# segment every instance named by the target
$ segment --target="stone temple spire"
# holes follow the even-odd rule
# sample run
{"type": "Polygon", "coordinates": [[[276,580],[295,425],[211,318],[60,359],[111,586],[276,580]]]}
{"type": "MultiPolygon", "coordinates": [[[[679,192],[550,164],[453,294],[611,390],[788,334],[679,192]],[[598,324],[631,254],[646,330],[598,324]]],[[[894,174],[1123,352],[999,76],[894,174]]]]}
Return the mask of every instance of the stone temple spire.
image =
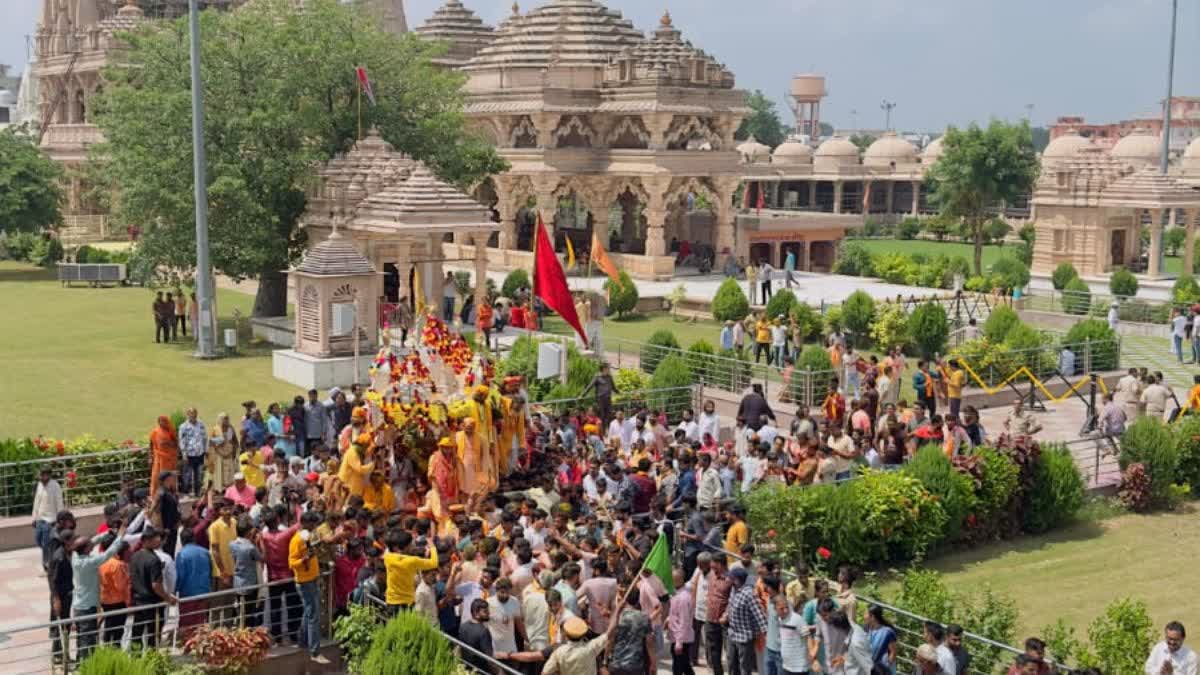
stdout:
{"type": "Polygon", "coordinates": [[[365,4],[372,12],[381,19],[384,30],[397,35],[409,32],[403,0],[358,0],[365,4]]]}

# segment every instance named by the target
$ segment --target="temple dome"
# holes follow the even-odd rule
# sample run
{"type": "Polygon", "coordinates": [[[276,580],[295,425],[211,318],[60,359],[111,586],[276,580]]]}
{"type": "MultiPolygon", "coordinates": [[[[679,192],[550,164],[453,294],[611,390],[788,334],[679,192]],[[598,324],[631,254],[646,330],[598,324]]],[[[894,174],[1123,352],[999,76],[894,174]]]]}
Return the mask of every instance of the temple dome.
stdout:
{"type": "Polygon", "coordinates": [[[823,168],[832,168],[843,166],[857,165],[859,160],[859,148],[845,137],[835,136],[823,142],[817,149],[814,155],[814,163],[823,168]]]}
{"type": "Polygon", "coordinates": [[[1161,155],[1161,143],[1160,136],[1155,135],[1145,129],[1137,129],[1119,140],[1113,147],[1110,153],[1112,157],[1130,165],[1139,166],[1153,166],[1159,163],[1161,155]]]}
{"type": "Polygon", "coordinates": [[[777,147],[772,154],[772,162],[775,164],[811,164],[813,160],[813,151],[809,145],[798,140],[790,139],[777,147]]]}
{"type": "Polygon", "coordinates": [[[625,49],[647,41],[645,36],[620,14],[593,0],[554,0],[525,14],[515,14],[499,26],[492,43],[483,48],[463,68],[468,71],[521,68],[542,69],[550,67],[589,67],[602,68],[625,49]]]}
{"type": "Polygon", "coordinates": [[[922,164],[927,165],[933,165],[940,159],[944,152],[943,141],[944,137],[939,137],[928,144],[921,155],[922,164]]]}
{"type": "Polygon", "coordinates": [[[454,67],[462,66],[495,38],[495,30],[486,24],[471,10],[465,7],[461,0],[446,0],[423,25],[416,28],[415,32],[423,38],[444,41],[449,44],[449,51],[445,56],[434,59],[436,64],[454,67]]]}
{"type": "Polygon", "coordinates": [[[372,274],[377,272],[372,264],[349,240],[345,238],[335,229],[327,239],[308,250],[296,271],[315,276],[350,276],[372,274]]]}
{"type": "MultiPolygon", "coordinates": [[[[627,62],[632,68],[625,79],[633,80],[646,79],[676,82],[682,84],[714,84],[728,88],[734,87],[734,76],[723,64],[682,38],[682,33],[673,25],[669,12],[663,15],[658,27],[650,38],[623,50],[616,58],[616,63],[627,62]]],[[[609,80],[621,80],[621,70],[617,66],[610,74],[609,80]]]]}
{"type": "Polygon", "coordinates": [[[1063,160],[1073,158],[1082,152],[1096,147],[1091,140],[1080,135],[1073,128],[1065,134],[1051,141],[1042,152],[1042,160],[1063,160]]]}
{"type": "Polygon", "coordinates": [[[863,163],[870,166],[881,166],[885,167],[895,164],[911,164],[917,162],[917,149],[909,142],[899,137],[894,133],[888,132],[876,140],[869,146],[864,154],[863,163]]]}
{"type": "Polygon", "coordinates": [[[771,156],[771,148],[757,141],[757,140],[752,134],[748,139],[737,146],[736,150],[742,157],[744,163],[756,163],[771,156]]]}

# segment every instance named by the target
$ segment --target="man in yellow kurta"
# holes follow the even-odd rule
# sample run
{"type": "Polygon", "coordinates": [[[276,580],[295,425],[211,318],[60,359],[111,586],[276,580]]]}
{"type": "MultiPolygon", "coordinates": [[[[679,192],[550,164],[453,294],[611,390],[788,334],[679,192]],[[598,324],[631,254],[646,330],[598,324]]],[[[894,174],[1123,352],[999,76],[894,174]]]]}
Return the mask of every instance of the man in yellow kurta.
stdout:
{"type": "Polygon", "coordinates": [[[374,512],[392,513],[395,509],[395,503],[394,492],[384,479],[383,471],[375,470],[370,475],[370,479],[363,492],[364,507],[374,512]]]}
{"type": "Polygon", "coordinates": [[[502,397],[502,415],[498,446],[496,453],[499,469],[498,476],[506,476],[510,473],[511,467],[524,444],[526,432],[524,400],[520,395],[502,397]]]}
{"type": "MultiPolygon", "coordinates": [[[[482,450],[495,460],[496,435],[491,405],[488,400],[490,389],[484,385],[478,385],[472,391],[472,397],[469,408],[471,417],[477,426],[475,430],[482,450]]],[[[489,471],[496,472],[494,465],[489,471]]]]}
{"type": "Polygon", "coordinates": [[[351,424],[340,431],[338,439],[338,449],[340,454],[344,456],[348,451],[350,446],[354,440],[364,433],[368,432],[367,425],[367,412],[366,408],[358,407],[353,409],[351,416],[351,424]]]}
{"type": "Polygon", "coordinates": [[[366,487],[370,475],[375,466],[370,449],[370,437],[366,434],[361,434],[350,447],[343,458],[339,471],[338,477],[351,496],[362,496],[366,487]]]}

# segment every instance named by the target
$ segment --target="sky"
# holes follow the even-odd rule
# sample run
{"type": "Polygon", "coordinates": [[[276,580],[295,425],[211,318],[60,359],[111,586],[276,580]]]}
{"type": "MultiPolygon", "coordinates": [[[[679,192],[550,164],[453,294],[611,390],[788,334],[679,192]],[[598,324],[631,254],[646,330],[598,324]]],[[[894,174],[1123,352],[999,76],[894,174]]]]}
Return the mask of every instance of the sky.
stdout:
{"type": "MultiPolygon", "coordinates": [[[[790,76],[812,71],[826,75],[829,94],[822,105],[822,119],[838,127],[882,128],[885,116],[879,105],[885,99],[896,103],[892,125],[903,131],[940,131],[946,126],[1026,117],[1029,104],[1034,125],[1045,125],[1062,115],[1081,115],[1094,122],[1116,121],[1156,110],[1165,94],[1171,0],[606,0],[644,31],[651,32],[666,7],[685,38],[726,64],[735,74],[739,89],[760,89],[779,102],[786,123],[792,116],[783,106],[790,76]]],[[[1200,96],[1200,0],[1182,0],[1179,12],[1174,94],[1200,96]]],[[[0,0],[0,61],[21,70],[25,61],[25,35],[33,33],[41,0],[0,0]]],[[[512,0],[464,0],[464,4],[493,25],[511,13],[512,0]]],[[[424,22],[444,0],[405,0],[410,26],[424,22]]],[[[533,0],[520,0],[523,11],[541,4],[533,0]]]]}

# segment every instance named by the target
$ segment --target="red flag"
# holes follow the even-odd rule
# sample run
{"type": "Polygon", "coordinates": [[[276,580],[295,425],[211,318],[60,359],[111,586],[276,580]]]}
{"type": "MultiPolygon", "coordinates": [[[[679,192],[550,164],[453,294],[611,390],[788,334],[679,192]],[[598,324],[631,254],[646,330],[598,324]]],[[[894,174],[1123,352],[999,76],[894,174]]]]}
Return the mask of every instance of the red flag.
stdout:
{"type": "Polygon", "coordinates": [[[757,194],[757,199],[756,206],[757,214],[761,214],[761,210],[765,207],[765,198],[764,191],[762,183],[758,183],[757,186],[758,193],[757,194]]]}
{"type": "Polygon", "coordinates": [[[356,67],[356,74],[362,93],[365,94],[371,105],[375,105],[376,103],[372,85],[371,84],[364,67],[356,67]]]}
{"type": "Polygon", "coordinates": [[[586,346],[588,341],[577,315],[564,272],[545,231],[544,225],[539,213],[535,234],[534,287],[536,297],[540,298],[546,306],[555,311],[575,330],[586,346]]]}

